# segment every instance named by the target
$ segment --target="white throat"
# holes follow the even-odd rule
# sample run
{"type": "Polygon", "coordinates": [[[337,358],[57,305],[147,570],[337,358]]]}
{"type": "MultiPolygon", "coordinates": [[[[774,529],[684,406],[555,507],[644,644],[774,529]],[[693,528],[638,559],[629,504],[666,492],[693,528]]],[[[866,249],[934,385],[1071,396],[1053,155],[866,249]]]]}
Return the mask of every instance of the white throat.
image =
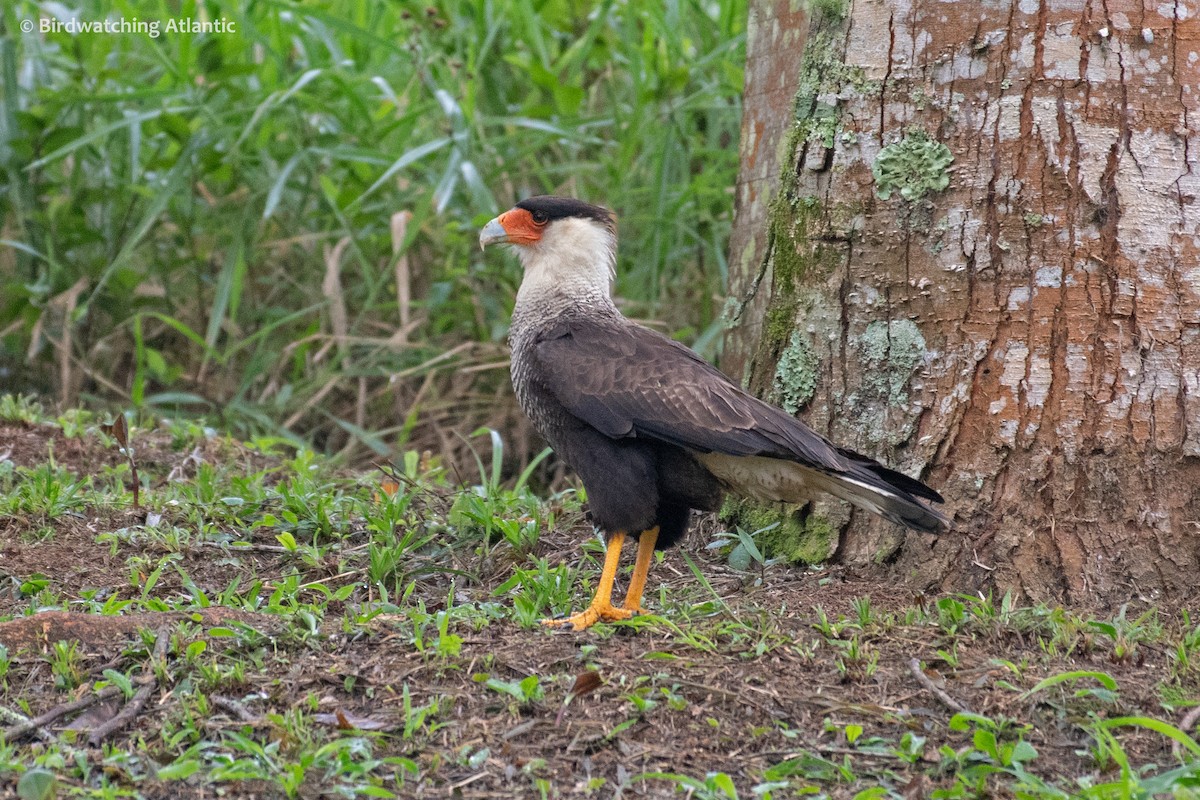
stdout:
{"type": "Polygon", "coordinates": [[[614,308],[611,298],[611,287],[615,274],[616,236],[601,224],[585,219],[572,217],[556,220],[547,225],[540,240],[536,243],[515,248],[524,270],[524,275],[517,297],[517,310],[541,308],[541,313],[568,305],[580,305],[614,308]]]}

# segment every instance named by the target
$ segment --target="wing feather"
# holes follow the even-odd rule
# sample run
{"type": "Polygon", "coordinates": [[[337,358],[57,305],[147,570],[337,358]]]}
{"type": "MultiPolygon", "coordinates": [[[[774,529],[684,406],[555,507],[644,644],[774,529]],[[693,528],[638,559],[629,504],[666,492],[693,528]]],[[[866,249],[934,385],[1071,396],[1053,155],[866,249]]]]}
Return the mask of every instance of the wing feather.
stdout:
{"type": "Polygon", "coordinates": [[[792,460],[827,471],[843,472],[851,468],[851,461],[829,442],[790,415],[750,395],[686,347],[654,331],[619,320],[572,318],[557,325],[537,344],[536,353],[547,386],[572,414],[611,438],[648,437],[704,453],[715,452],[737,456],[761,455],[792,460]]]}
{"type": "Polygon", "coordinates": [[[804,481],[910,528],[934,533],[949,526],[949,520],[939,512],[921,504],[916,498],[942,502],[938,492],[865,456],[835,446],[789,414],[750,395],[686,347],[655,332],[620,319],[596,319],[577,317],[559,321],[536,345],[538,369],[546,388],[576,417],[611,438],[642,437],[669,443],[702,454],[787,460],[811,471],[804,481]]]}

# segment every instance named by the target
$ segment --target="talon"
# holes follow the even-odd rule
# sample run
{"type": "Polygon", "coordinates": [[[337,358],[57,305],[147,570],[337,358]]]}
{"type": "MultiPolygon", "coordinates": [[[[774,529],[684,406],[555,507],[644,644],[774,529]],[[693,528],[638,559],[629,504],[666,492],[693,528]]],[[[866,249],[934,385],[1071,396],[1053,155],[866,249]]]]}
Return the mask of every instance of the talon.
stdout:
{"type": "Polygon", "coordinates": [[[570,624],[576,632],[584,630],[601,621],[610,622],[630,619],[637,612],[627,609],[614,607],[610,604],[601,604],[595,603],[584,610],[565,618],[555,619],[542,619],[541,624],[548,627],[564,627],[570,624]]]}
{"type": "Polygon", "coordinates": [[[606,544],[605,563],[596,592],[590,605],[584,610],[563,619],[544,619],[540,622],[546,626],[555,627],[571,625],[575,631],[582,631],[600,621],[614,621],[628,619],[633,616],[633,612],[627,609],[613,607],[611,600],[613,583],[619,565],[620,551],[626,535],[619,531],[610,535],[606,544]]]}

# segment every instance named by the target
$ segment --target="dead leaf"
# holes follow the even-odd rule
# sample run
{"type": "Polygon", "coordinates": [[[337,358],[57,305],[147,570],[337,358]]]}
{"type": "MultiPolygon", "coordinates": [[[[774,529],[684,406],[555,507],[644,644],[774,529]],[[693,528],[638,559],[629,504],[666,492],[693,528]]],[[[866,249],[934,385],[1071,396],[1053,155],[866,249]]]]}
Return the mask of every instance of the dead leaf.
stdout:
{"type": "Polygon", "coordinates": [[[908,800],[921,800],[927,796],[928,783],[923,775],[917,775],[906,785],[900,788],[904,797],[908,800]]]}
{"type": "Polygon", "coordinates": [[[603,680],[598,672],[594,670],[589,670],[577,675],[572,687],[567,694],[556,717],[555,726],[560,726],[564,718],[568,707],[575,698],[591,693],[603,685],[603,680]]]}
{"type": "Polygon", "coordinates": [[[130,488],[133,495],[133,506],[135,510],[140,509],[140,480],[132,448],[129,445],[128,428],[124,413],[119,413],[112,424],[101,424],[100,428],[105,434],[115,437],[129,463],[131,471],[132,484],[130,488]]]}
{"type": "Polygon", "coordinates": [[[575,680],[568,694],[574,697],[582,696],[596,690],[603,684],[603,680],[598,672],[594,670],[589,670],[578,675],[575,680]]]}
{"type": "Polygon", "coordinates": [[[411,321],[411,294],[412,274],[407,253],[403,251],[403,244],[407,234],[408,224],[414,216],[411,211],[403,210],[392,214],[390,222],[390,227],[392,242],[392,252],[395,259],[395,275],[400,326],[397,332],[401,341],[405,341],[407,332],[411,321]]]}
{"type": "Polygon", "coordinates": [[[323,713],[314,715],[314,719],[317,723],[343,730],[382,731],[390,729],[395,726],[391,723],[371,718],[354,715],[339,708],[333,714],[323,713]]]}
{"type": "Polygon", "coordinates": [[[128,431],[126,419],[123,414],[118,414],[112,424],[101,424],[100,428],[106,434],[115,438],[121,447],[128,449],[128,431]]]}
{"type": "Polygon", "coordinates": [[[66,730],[89,731],[109,721],[121,710],[123,703],[121,697],[115,697],[96,704],[87,709],[66,726],[66,730]]]}
{"type": "Polygon", "coordinates": [[[341,279],[341,267],[342,255],[351,242],[350,237],[345,237],[332,247],[327,246],[323,249],[326,268],[323,284],[323,293],[329,302],[329,316],[333,337],[340,353],[344,356],[348,351],[349,346],[347,340],[349,332],[348,315],[341,279]]]}

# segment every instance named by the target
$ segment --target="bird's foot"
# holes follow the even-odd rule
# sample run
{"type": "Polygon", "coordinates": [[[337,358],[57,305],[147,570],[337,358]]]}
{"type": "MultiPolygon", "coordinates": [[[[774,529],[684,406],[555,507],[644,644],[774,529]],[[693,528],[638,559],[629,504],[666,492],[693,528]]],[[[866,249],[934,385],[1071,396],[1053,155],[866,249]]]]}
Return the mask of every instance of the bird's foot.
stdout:
{"type": "Polygon", "coordinates": [[[629,619],[637,613],[641,613],[640,609],[636,611],[612,606],[611,603],[594,603],[582,611],[562,619],[543,619],[541,624],[551,627],[559,627],[572,626],[575,632],[584,630],[601,621],[609,622],[629,619]]]}
{"type": "Polygon", "coordinates": [[[631,607],[627,603],[622,605],[622,610],[629,611],[633,616],[648,615],[652,613],[640,605],[640,603],[633,607],[631,607]]]}

